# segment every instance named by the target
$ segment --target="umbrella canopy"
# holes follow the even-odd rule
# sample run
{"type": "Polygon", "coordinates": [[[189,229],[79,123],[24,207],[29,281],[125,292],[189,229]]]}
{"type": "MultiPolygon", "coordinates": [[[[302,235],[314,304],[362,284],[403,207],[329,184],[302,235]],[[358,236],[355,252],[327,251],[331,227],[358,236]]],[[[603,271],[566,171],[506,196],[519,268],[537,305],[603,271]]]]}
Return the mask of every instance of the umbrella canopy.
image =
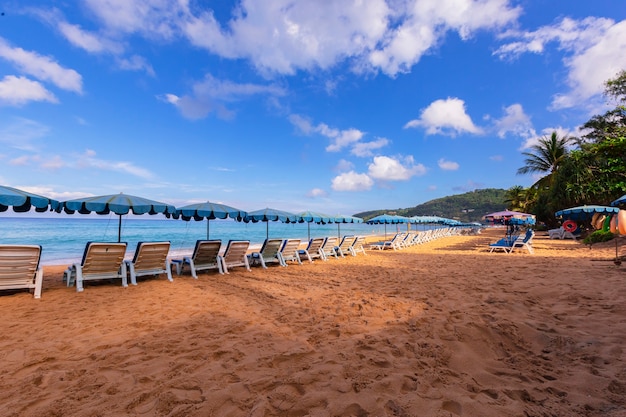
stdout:
{"type": "Polygon", "coordinates": [[[178,208],[177,211],[181,218],[186,221],[193,219],[199,221],[207,218],[207,240],[209,239],[210,233],[210,220],[217,219],[225,219],[229,217],[238,221],[242,221],[247,212],[233,207],[217,203],[208,202],[192,204],[178,208]]]}
{"type": "Polygon", "coordinates": [[[128,214],[131,210],[133,214],[139,215],[147,213],[151,215],[162,213],[168,217],[177,214],[176,208],[172,205],[136,196],[121,193],[119,194],[80,198],[66,201],[60,203],[56,210],[58,212],[64,211],[69,214],[77,212],[81,214],[88,214],[92,212],[103,215],[113,213],[119,215],[118,236],[118,243],[121,238],[121,229],[122,215],[128,214]]]}
{"type": "Polygon", "coordinates": [[[370,224],[384,224],[385,232],[385,241],[387,238],[387,230],[386,228],[387,224],[391,224],[408,223],[410,221],[408,217],[400,216],[395,215],[383,214],[370,219],[365,223],[370,224]]]}
{"type": "Polygon", "coordinates": [[[611,206],[617,206],[622,204],[626,204],[626,194],[616,200],[612,202],[611,201],[611,206]]]}
{"type": "Polygon", "coordinates": [[[37,212],[44,212],[49,209],[54,210],[58,207],[59,203],[58,201],[42,196],[11,187],[5,186],[0,186],[0,212],[6,212],[10,206],[17,213],[28,212],[33,206],[37,212]]]}
{"type": "Polygon", "coordinates": [[[326,214],[315,212],[308,211],[304,211],[296,214],[296,218],[297,222],[302,223],[306,222],[308,231],[308,238],[310,241],[310,224],[312,223],[325,224],[334,222],[334,217],[326,214]]]}
{"type": "Polygon", "coordinates": [[[345,215],[338,215],[334,217],[333,221],[338,224],[337,225],[338,233],[338,238],[341,238],[340,225],[342,223],[362,223],[363,221],[364,220],[358,217],[345,215]]]}
{"type": "Polygon", "coordinates": [[[586,205],[560,210],[555,213],[555,217],[558,218],[568,219],[577,221],[591,219],[595,213],[600,213],[611,214],[619,212],[619,208],[615,207],[592,205],[586,205]]]}
{"type": "Polygon", "coordinates": [[[522,218],[533,217],[534,215],[526,213],[519,212],[515,211],[505,210],[502,211],[491,213],[483,216],[483,219],[488,220],[495,220],[511,218],[522,218]]]}
{"type": "Polygon", "coordinates": [[[242,220],[247,223],[250,222],[256,223],[257,222],[266,222],[266,238],[269,238],[269,221],[280,221],[284,223],[297,223],[297,216],[292,213],[270,208],[266,208],[246,213],[242,220]]]}

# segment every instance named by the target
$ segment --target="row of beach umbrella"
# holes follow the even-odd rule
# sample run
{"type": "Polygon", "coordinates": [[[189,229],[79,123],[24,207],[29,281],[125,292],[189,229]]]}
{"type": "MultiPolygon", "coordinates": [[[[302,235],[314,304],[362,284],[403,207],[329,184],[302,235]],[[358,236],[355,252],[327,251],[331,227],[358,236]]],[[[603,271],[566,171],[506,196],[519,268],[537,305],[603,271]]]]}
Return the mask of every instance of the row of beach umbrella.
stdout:
{"type": "MultiPolygon", "coordinates": [[[[62,202],[14,188],[0,185],[0,212],[4,212],[11,206],[15,212],[28,212],[33,206],[37,212],[44,212],[49,210],[58,212],[88,214],[92,212],[103,215],[113,213],[119,215],[118,230],[118,242],[121,238],[122,216],[131,212],[136,215],[147,214],[162,214],[169,218],[201,221],[207,219],[207,240],[210,235],[210,220],[231,218],[238,221],[257,223],[261,222],[280,221],[284,223],[316,223],[321,224],[338,223],[338,233],[340,223],[359,223],[363,220],[357,217],[342,215],[333,216],[308,211],[296,214],[269,208],[248,212],[227,205],[209,202],[193,204],[178,208],[172,205],[123,193],[75,199],[62,202]]],[[[266,233],[269,237],[269,225],[266,233]]]]}

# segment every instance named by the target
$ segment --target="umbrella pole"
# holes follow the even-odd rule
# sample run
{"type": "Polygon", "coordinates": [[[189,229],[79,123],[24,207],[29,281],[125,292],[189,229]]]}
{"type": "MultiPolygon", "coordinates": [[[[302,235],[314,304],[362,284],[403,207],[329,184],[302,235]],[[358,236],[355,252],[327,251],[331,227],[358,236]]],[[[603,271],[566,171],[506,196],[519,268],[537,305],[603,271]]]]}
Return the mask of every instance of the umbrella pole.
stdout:
{"type": "Polygon", "coordinates": [[[269,221],[267,221],[266,224],[266,239],[269,239],[269,221]]]}
{"type": "Polygon", "coordinates": [[[336,224],[338,225],[338,239],[340,239],[340,223],[336,224]]]}
{"type": "Polygon", "coordinates": [[[307,222],[308,234],[308,240],[310,240],[310,222],[307,222]]]}
{"type": "Polygon", "coordinates": [[[210,234],[210,222],[207,218],[207,240],[209,240],[210,234]]]}
{"type": "Polygon", "coordinates": [[[122,242],[121,241],[121,232],[122,218],[122,214],[118,215],[119,219],[118,226],[118,243],[122,242]]]}

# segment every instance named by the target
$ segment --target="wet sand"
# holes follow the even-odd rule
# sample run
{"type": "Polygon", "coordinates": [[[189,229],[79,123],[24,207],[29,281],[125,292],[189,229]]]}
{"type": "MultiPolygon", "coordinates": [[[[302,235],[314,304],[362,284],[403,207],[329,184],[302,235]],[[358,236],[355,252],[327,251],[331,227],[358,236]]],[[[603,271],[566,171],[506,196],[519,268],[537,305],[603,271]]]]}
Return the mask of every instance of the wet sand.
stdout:
{"type": "Polygon", "coordinates": [[[615,256],[614,242],[589,248],[575,241],[550,240],[540,232],[534,239],[535,253],[488,253],[488,244],[501,236],[502,230],[490,230],[480,235],[450,237],[398,251],[373,251],[353,257],[282,267],[270,265],[269,270],[234,268],[229,275],[202,273],[197,281],[186,275],[169,282],[163,277],[140,279],[139,285],[123,288],[117,283],[86,283],[83,294],[65,286],[61,279],[64,266],[45,267],[43,297],[36,301],[27,291],[1,295],[0,401],[6,416],[566,416],[626,416],[626,262],[619,267],[609,260],[615,256]]]}

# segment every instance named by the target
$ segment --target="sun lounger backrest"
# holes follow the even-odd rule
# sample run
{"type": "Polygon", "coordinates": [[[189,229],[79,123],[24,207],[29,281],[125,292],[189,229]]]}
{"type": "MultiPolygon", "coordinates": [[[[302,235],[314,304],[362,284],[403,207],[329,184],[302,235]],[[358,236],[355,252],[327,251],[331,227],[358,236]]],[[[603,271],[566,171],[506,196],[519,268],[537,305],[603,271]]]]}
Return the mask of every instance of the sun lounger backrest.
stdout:
{"type": "Polygon", "coordinates": [[[249,247],[250,241],[238,241],[230,240],[226,248],[223,258],[226,263],[229,264],[233,262],[240,262],[246,257],[247,251],[249,247]]]}
{"type": "Polygon", "coordinates": [[[280,250],[283,245],[284,239],[266,239],[263,244],[259,253],[265,258],[274,258],[280,250]]]}
{"type": "Polygon", "coordinates": [[[170,247],[170,241],[164,241],[162,242],[139,242],[132,262],[136,271],[137,270],[162,269],[166,262],[170,247]]]}
{"type": "Polygon", "coordinates": [[[41,254],[41,246],[37,245],[0,245],[0,289],[17,289],[26,288],[35,290],[34,294],[35,298],[40,298],[43,276],[39,265],[41,254]]]}
{"type": "Polygon", "coordinates": [[[319,248],[324,244],[325,238],[313,238],[312,240],[311,238],[306,249],[310,254],[318,252],[319,248]]]}
{"type": "Polygon", "coordinates": [[[104,274],[118,271],[123,262],[127,244],[124,242],[120,243],[96,242],[88,242],[86,246],[82,262],[81,263],[83,276],[104,274]]]}
{"type": "Polygon", "coordinates": [[[218,255],[222,244],[221,240],[198,240],[196,243],[193,254],[192,255],[192,259],[196,265],[216,264],[218,255]]]}

